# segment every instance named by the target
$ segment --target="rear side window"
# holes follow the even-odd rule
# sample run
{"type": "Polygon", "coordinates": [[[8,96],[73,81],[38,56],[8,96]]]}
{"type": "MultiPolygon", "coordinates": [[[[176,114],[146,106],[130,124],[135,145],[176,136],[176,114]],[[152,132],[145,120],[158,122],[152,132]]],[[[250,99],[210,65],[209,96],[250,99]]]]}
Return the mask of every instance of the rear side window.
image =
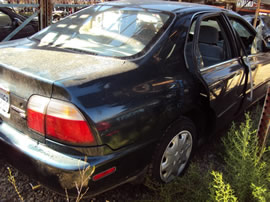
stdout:
{"type": "MultiPolygon", "coordinates": [[[[228,35],[223,27],[219,17],[210,17],[205,19],[200,22],[199,35],[198,42],[195,42],[197,46],[196,60],[197,60],[201,68],[208,67],[225,61],[231,59],[233,54],[231,46],[228,39],[228,35]]],[[[197,21],[193,21],[189,34],[189,37],[186,49],[186,56],[191,58],[191,47],[194,42],[195,28],[197,21]]],[[[191,60],[187,58],[188,61],[191,60]]],[[[190,65],[192,65],[189,61],[190,65]]]]}

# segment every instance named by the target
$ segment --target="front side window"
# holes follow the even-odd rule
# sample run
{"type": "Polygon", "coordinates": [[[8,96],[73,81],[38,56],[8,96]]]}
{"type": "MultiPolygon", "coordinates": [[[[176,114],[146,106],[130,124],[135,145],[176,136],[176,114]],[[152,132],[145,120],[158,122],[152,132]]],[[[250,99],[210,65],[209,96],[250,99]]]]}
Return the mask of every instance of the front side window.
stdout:
{"type": "Polygon", "coordinates": [[[35,35],[33,38],[39,40],[41,45],[47,45],[67,49],[71,49],[75,51],[81,51],[98,55],[117,57],[126,57],[135,55],[150,48],[151,46],[168,26],[171,21],[173,16],[171,14],[155,11],[137,8],[118,7],[97,5],[84,10],[69,17],[62,21],[51,26],[46,30],[35,35]]]}
{"type": "Polygon", "coordinates": [[[0,11],[0,27],[2,27],[11,26],[12,22],[9,16],[4,13],[0,11]]]}
{"type": "Polygon", "coordinates": [[[232,25],[232,26],[237,33],[241,39],[241,42],[243,45],[247,54],[249,55],[251,54],[255,54],[261,51],[261,42],[260,38],[247,27],[244,23],[237,19],[231,18],[230,17],[230,21],[232,25]]]}

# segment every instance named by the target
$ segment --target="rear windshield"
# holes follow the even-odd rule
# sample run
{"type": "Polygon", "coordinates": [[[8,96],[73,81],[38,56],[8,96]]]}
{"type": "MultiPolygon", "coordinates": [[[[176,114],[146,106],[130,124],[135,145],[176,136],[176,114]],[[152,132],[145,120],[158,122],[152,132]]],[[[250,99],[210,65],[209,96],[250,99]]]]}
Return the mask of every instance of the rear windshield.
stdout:
{"type": "Polygon", "coordinates": [[[128,57],[141,54],[147,51],[167,28],[173,18],[172,14],[162,12],[153,10],[149,10],[138,8],[132,8],[103,5],[97,5],[85,9],[49,27],[33,36],[32,38],[40,41],[40,45],[56,47],[98,55],[117,57],[128,57]]]}

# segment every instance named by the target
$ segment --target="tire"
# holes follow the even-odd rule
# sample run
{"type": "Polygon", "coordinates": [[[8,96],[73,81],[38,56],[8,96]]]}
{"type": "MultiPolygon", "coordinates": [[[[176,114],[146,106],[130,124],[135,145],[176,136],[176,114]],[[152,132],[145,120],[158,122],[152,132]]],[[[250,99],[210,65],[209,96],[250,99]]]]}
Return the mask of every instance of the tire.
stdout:
{"type": "Polygon", "coordinates": [[[186,118],[181,118],[175,122],[167,129],[156,148],[150,168],[150,176],[159,182],[166,183],[170,182],[183,173],[187,166],[191,156],[193,152],[196,139],[196,130],[195,126],[192,121],[186,118]]]}

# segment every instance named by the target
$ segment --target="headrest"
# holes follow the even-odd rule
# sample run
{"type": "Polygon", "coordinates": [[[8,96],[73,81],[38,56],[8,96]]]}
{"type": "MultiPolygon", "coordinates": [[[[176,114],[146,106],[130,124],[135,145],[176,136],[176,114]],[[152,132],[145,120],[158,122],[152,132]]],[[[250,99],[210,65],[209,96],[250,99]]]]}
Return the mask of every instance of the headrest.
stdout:
{"type": "Polygon", "coordinates": [[[199,42],[204,43],[210,44],[214,44],[216,45],[218,41],[218,30],[216,28],[209,26],[202,26],[200,27],[199,42]]]}

